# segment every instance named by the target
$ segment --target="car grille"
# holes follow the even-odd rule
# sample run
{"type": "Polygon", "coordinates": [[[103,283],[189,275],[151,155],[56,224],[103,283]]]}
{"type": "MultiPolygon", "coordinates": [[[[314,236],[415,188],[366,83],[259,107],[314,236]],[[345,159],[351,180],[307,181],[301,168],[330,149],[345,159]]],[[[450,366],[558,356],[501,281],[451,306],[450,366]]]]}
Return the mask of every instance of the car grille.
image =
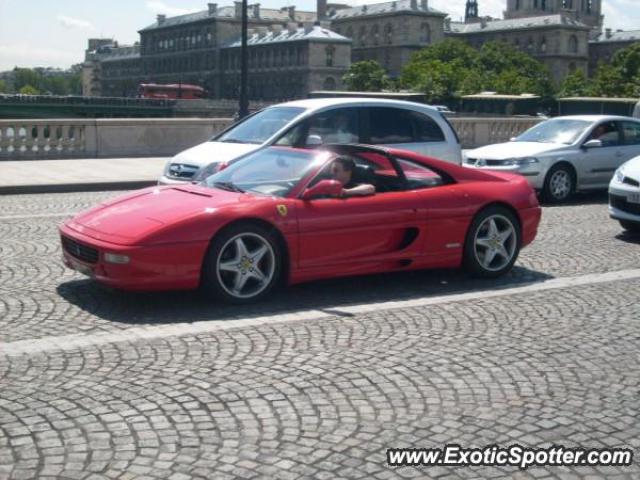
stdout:
{"type": "Polygon", "coordinates": [[[504,166],[505,162],[504,160],[482,159],[466,157],[466,163],[469,164],[479,166],[504,166]]]}
{"type": "Polygon", "coordinates": [[[74,257],[88,263],[97,263],[99,255],[98,250],[92,247],[81,244],[70,238],[62,235],[61,239],[64,250],[74,257]]]}
{"type": "Polygon", "coordinates": [[[640,204],[631,203],[627,201],[626,197],[617,195],[609,195],[610,205],[615,208],[627,213],[633,214],[640,215],[640,204]]]}
{"type": "Polygon", "coordinates": [[[623,179],[623,183],[637,187],[640,187],[640,182],[634,179],[625,176],[623,179]]]}
{"type": "Polygon", "coordinates": [[[173,163],[169,167],[167,175],[168,177],[183,180],[187,180],[193,177],[199,168],[199,167],[194,165],[173,163]]]}

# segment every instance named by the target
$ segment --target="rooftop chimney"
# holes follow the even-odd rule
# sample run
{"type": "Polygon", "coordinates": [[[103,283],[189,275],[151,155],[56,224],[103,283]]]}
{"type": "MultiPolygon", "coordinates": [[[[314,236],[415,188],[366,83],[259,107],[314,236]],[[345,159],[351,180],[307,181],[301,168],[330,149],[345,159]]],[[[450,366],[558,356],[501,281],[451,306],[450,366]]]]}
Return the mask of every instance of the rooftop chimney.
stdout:
{"type": "Polygon", "coordinates": [[[265,26],[258,26],[256,30],[257,30],[258,36],[260,38],[262,38],[266,36],[268,32],[268,28],[265,26]]]}
{"type": "Polygon", "coordinates": [[[235,18],[241,18],[242,16],[242,1],[235,1],[234,3],[235,9],[234,14],[235,18]]]}
{"type": "Polygon", "coordinates": [[[482,30],[483,29],[486,28],[487,24],[487,20],[486,17],[481,17],[480,21],[482,30]]]}
{"type": "Polygon", "coordinates": [[[413,10],[417,10],[417,0],[411,0],[410,3],[410,9],[413,10]]]}
{"type": "Polygon", "coordinates": [[[256,18],[260,18],[260,3],[255,3],[257,4],[252,5],[253,13],[253,17],[256,18]]]}
{"type": "Polygon", "coordinates": [[[208,14],[211,16],[215,15],[217,12],[217,4],[215,3],[208,3],[208,14]]]}
{"type": "Polygon", "coordinates": [[[304,31],[306,35],[312,31],[314,27],[314,23],[312,22],[304,22],[304,31]]]}
{"type": "Polygon", "coordinates": [[[287,29],[289,34],[293,34],[293,33],[297,32],[298,26],[299,25],[295,22],[291,22],[291,21],[287,23],[287,29]]]}
{"type": "Polygon", "coordinates": [[[282,31],[283,30],[283,26],[279,24],[273,24],[271,28],[272,31],[274,36],[275,36],[279,35],[282,31]]]}
{"type": "Polygon", "coordinates": [[[610,28],[606,28],[605,31],[606,39],[610,39],[612,36],[612,29],[610,28]]]}
{"type": "Polygon", "coordinates": [[[295,6],[289,6],[288,9],[288,16],[291,21],[295,21],[295,6]]]}
{"type": "Polygon", "coordinates": [[[327,14],[327,0],[317,0],[317,19],[319,20],[323,20],[326,18],[327,14]]]}
{"type": "Polygon", "coordinates": [[[421,9],[424,10],[428,10],[429,8],[428,4],[428,0],[421,0],[421,9]]]}
{"type": "Polygon", "coordinates": [[[158,25],[163,25],[166,20],[166,15],[164,14],[158,14],[157,17],[157,21],[158,25]]]}

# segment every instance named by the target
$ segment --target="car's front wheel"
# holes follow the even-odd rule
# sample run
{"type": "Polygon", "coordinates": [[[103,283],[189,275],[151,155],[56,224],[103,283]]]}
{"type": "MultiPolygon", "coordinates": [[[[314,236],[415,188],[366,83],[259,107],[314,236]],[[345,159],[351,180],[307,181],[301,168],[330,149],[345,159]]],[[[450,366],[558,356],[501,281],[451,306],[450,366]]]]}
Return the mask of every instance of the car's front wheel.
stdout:
{"type": "Polygon", "coordinates": [[[574,192],[576,183],[575,176],[570,167],[564,164],[560,164],[551,168],[545,179],[542,195],[544,200],[551,203],[561,203],[570,199],[574,192]]]}
{"type": "Polygon", "coordinates": [[[640,222],[634,222],[630,221],[620,220],[620,224],[622,228],[631,233],[636,233],[640,234],[640,222]]]}
{"type": "Polygon", "coordinates": [[[513,213],[506,208],[499,206],[492,206],[478,213],[470,226],[465,243],[464,256],[464,266],[471,273],[480,277],[494,278],[507,273],[513,266],[518,256],[521,243],[521,236],[519,222],[513,213]]]}
{"type": "Polygon", "coordinates": [[[203,286],[205,291],[229,303],[242,304],[251,303],[263,298],[271,292],[278,283],[282,268],[282,254],[277,239],[273,233],[262,226],[251,224],[239,224],[226,229],[213,239],[205,259],[203,267],[203,286]]]}

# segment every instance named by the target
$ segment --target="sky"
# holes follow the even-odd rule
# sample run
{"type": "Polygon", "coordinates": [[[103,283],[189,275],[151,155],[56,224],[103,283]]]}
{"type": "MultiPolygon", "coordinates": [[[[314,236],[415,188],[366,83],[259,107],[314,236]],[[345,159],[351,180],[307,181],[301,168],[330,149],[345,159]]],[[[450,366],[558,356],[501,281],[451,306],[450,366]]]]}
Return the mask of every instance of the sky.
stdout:
{"type": "MultiPolygon", "coordinates": [[[[139,39],[137,31],[154,22],[157,14],[162,13],[172,16],[207,9],[206,0],[55,0],[0,0],[0,71],[11,69],[15,66],[26,67],[48,66],[66,69],[73,64],[82,62],[88,38],[95,37],[113,38],[123,44],[133,43],[139,39]]],[[[615,29],[640,29],[640,0],[604,0],[605,26],[615,29]]],[[[465,0],[429,0],[431,6],[449,14],[454,21],[463,17],[465,0]]],[[[315,10],[316,0],[259,0],[263,8],[278,8],[288,5],[294,5],[301,10],[315,10]]],[[[507,0],[479,0],[480,15],[501,17],[507,0]]],[[[377,0],[345,0],[353,4],[374,3],[377,0]]],[[[233,4],[232,0],[217,0],[220,6],[233,4]]]]}

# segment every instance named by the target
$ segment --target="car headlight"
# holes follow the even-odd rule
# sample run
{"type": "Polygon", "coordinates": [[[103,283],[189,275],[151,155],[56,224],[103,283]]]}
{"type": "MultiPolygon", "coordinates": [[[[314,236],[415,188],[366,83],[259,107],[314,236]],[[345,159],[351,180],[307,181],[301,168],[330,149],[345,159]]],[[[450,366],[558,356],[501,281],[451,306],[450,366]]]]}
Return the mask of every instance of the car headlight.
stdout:
{"type": "Polygon", "coordinates": [[[624,177],[625,179],[624,171],[623,167],[620,167],[615,171],[614,176],[615,180],[619,183],[623,183],[624,177]]]}
{"type": "Polygon", "coordinates": [[[540,163],[538,159],[534,157],[525,157],[521,158],[515,158],[503,160],[500,165],[507,166],[521,166],[528,165],[536,163],[540,163]]]}

